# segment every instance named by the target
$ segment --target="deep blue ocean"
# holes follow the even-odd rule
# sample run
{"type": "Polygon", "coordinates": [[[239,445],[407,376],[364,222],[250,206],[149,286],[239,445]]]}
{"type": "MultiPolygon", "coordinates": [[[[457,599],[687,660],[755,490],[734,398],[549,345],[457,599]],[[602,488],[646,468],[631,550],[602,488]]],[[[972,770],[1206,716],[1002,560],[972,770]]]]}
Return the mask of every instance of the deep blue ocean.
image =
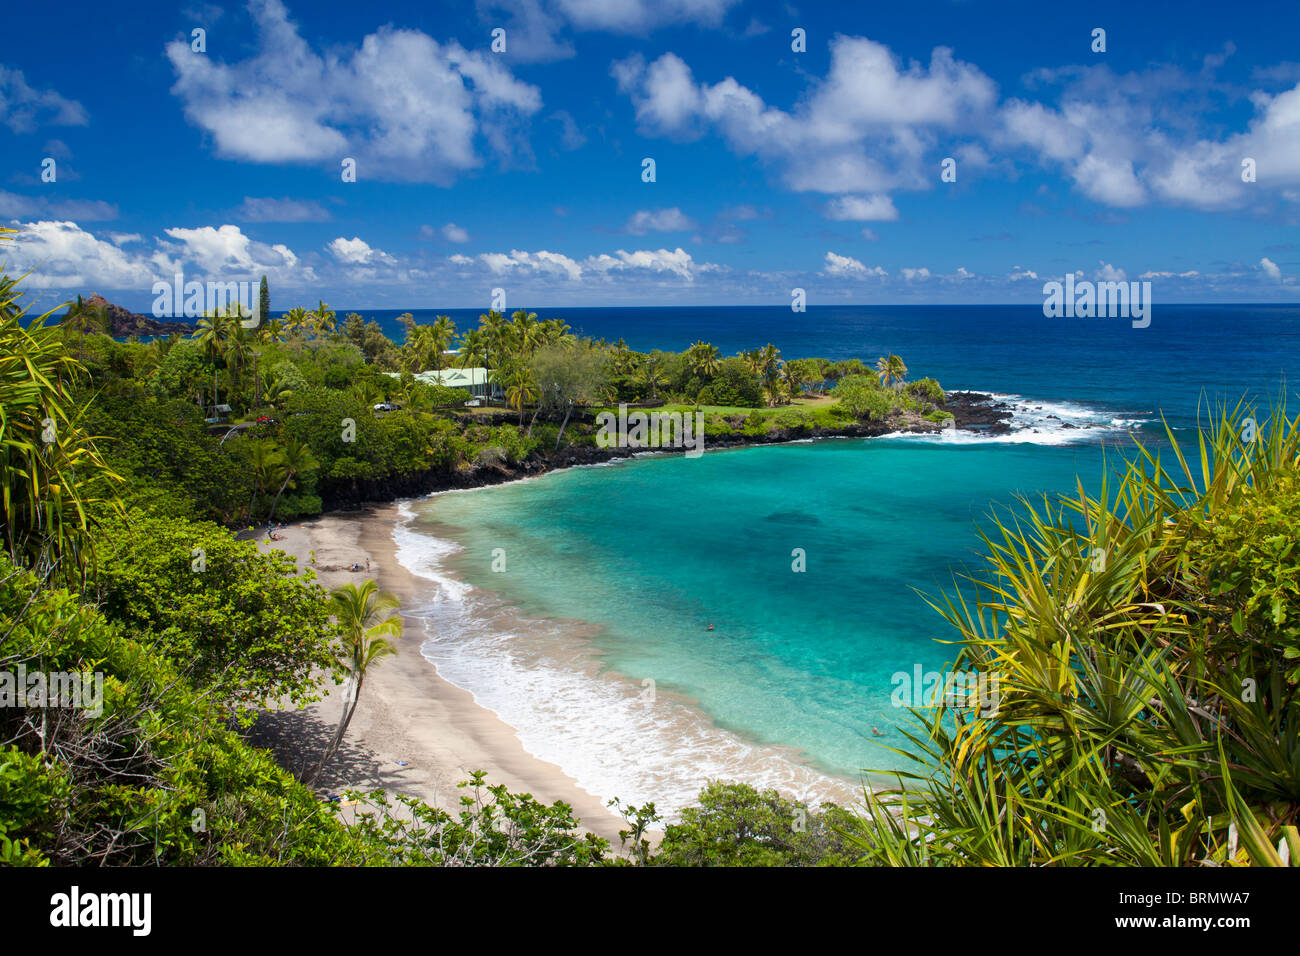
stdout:
{"type": "MultiPolygon", "coordinates": [[[[810,306],[805,313],[794,313],[787,307],[721,307],[533,309],[541,319],[562,318],[578,333],[615,342],[621,338],[634,350],[682,350],[698,339],[713,343],[725,356],[772,342],[787,357],[862,358],[870,363],[889,350],[904,357],[913,377],[933,376],[947,388],[992,390],[1052,401],[1069,401],[1109,410],[1124,419],[1160,408],[1180,417],[1194,410],[1203,390],[1214,400],[1275,394],[1288,372],[1300,368],[1300,305],[1161,305],[1156,302],[1150,328],[1134,329],[1126,319],[1046,319],[1040,306],[810,306]]],[[[400,311],[355,310],[378,321],[389,336],[401,341],[400,311]]],[[[461,331],[476,326],[482,310],[444,309],[461,331]]],[[[431,321],[436,310],[409,310],[420,323],[431,321]]]]}
{"type": "Polygon", "coordinates": [[[993,392],[1016,407],[1012,436],[837,440],[705,453],[704,457],[654,456],[412,503],[402,530],[402,561],[430,577],[428,658],[517,728],[528,749],[563,766],[594,793],[680,805],[710,777],[740,777],[814,795],[825,792],[804,770],[850,780],[861,768],[888,769],[900,762],[878,744],[899,746],[906,713],[891,703],[894,675],[939,667],[952,656],[951,633],[918,594],[952,586],[953,575],[978,564],[977,528],[992,508],[1013,506],[1014,495],[1071,491],[1077,474],[1093,490],[1135,436],[1160,441],[1162,413],[1187,438],[1205,404],[1247,398],[1265,405],[1300,372],[1300,306],[1166,306],[1156,304],[1149,329],[1135,329],[1124,319],[1047,320],[1036,307],[815,307],[800,316],[785,309],[538,309],[541,318],[562,317],[577,331],[643,348],[681,349],[702,338],[729,354],[772,341],[787,357],[874,358],[890,350],[904,357],[912,377],[933,376],[945,386],[993,392]],[[806,571],[792,570],[794,549],[806,555],[806,571]],[[503,629],[503,605],[520,615],[503,629]],[[495,554],[505,555],[506,571],[492,569],[495,554]]]}

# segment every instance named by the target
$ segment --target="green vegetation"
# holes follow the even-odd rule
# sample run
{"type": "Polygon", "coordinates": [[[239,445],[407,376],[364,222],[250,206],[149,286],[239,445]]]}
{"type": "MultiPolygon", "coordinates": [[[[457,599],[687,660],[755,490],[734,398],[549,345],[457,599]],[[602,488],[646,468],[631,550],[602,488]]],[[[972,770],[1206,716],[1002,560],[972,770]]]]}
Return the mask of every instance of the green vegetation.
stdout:
{"type": "Polygon", "coordinates": [[[183,666],[188,679],[220,705],[244,709],[275,704],[281,697],[300,705],[320,698],[321,674],[333,667],[332,647],[337,638],[323,589],[313,583],[310,569],[300,576],[294,560],[278,550],[262,551],[253,543],[237,541],[227,530],[213,524],[157,515],[135,508],[121,518],[106,519],[100,524],[96,571],[87,592],[106,616],[136,635],[148,635],[152,646],[183,666]]]}
{"type": "Polygon", "coordinates": [[[995,698],[918,711],[908,754],[916,765],[893,789],[865,795],[866,813],[805,805],[741,784],[712,782],[653,847],[654,804],[624,808],[623,854],[584,831],[566,803],[547,805],[470,774],[457,813],[383,793],[346,795],[363,809],[350,821],[309,787],[344,739],[368,670],[382,660],[400,631],[394,602],[370,582],[328,594],[288,556],[237,540],[227,525],[319,511],[327,501],[435,471],[490,466],[591,437],[581,413],[614,402],[665,401],[667,410],[704,412],[708,433],[753,436],[862,420],[893,424],[943,419],[938,382],[910,381],[898,356],[882,357],[874,374],[861,362],[783,361],[772,346],[727,359],[701,341],[683,353],[639,352],[575,338],[561,321],[490,313],[462,338],[461,362],[486,362],[512,403],[508,412],[466,410],[454,390],[420,384],[411,371],[443,362],[450,320],[414,325],[399,347],[356,317],[295,308],[250,334],[234,317],[208,316],[191,340],[115,343],[76,309],[62,329],[25,316],[15,281],[0,273],[0,695],[14,672],[88,674],[103,681],[96,707],[17,696],[0,705],[0,865],[652,865],[675,866],[944,865],[1279,865],[1300,863],[1300,564],[1300,423],[1278,406],[1261,426],[1253,409],[1223,410],[1189,457],[1170,433],[1168,449],[1136,448],[1117,489],[1028,503],[984,537],[988,568],[951,594],[930,599],[961,649],[953,668],[993,676],[995,698]],[[257,709],[313,702],[330,680],[350,683],[340,723],[305,783],[243,736],[257,709]],[[229,403],[246,428],[207,422],[229,403]]]}
{"type": "Polygon", "coordinates": [[[355,713],[366,675],[379,659],[395,652],[391,640],[400,637],[402,621],[395,613],[400,603],[392,594],[379,592],[373,580],[367,580],[359,587],[349,582],[331,595],[332,608],[342,634],[343,648],[338,661],[346,673],[348,682],[344,697],[345,705],[334,738],[308,782],[314,783],[336,752],[355,713]]]}
{"type": "Polygon", "coordinates": [[[871,795],[855,839],[871,861],[883,865],[1082,865],[1119,866],[1300,865],[1300,649],[1296,599],[1300,570],[1292,553],[1300,530],[1300,419],[1290,420],[1279,406],[1257,432],[1255,411],[1222,410],[1189,457],[1169,429],[1167,450],[1137,448],[1114,494],[1076,495],[1024,506],[985,537],[988,572],[971,578],[972,596],[956,593],[931,601],[954,628],[961,650],[953,668],[992,675],[997,688],[990,701],[958,701],[922,714],[906,752],[917,764],[895,791],[871,795]]]}
{"type": "MultiPolygon", "coordinates": [[[[789,432],[837,431],[862,420],[885,428],[932,427],[945,394],[932,379],[904,384],[906,368],[897,356],[881,359],[887,375],[872,374],[861,360],[785,359],[773,344],[725,358],[709,342],[696,342],[683,352],[635,352],[624,345],[577,337],[562,319],[540,319],[534,312],[484,313],[477,327],[461,331],[444,315],[425,325],[403,315],[404,340],[391,342],[376,323],[351,312],[340,322],[326,302],[313,308],[294,307],[276,316],[265,313],[253,328],[237,304],[199,319],[193,336],[119,342],[102,333],[102,316],[84,303],[71,307],[61,327],[14,329],[8,335],[27,336],[82,368],[76,375],[45,371],[59,394],[40,399],[61,416],[78,407],[97,443],[85,453],[103,455],[103,471],[119,475],[128,503],[156,502],[150,510],[237,527],[316,514],[339,505],[458,482],[458,473],[550,456],[570,446],[595,446],[595,412],[622,403],[705,412],[708,437],[756,440],[789,432]],[[471,393],[418,379],[417,373],[486,366],[496,399],[481,407],[467,407],[471,393]]],[[[77,467],[80,483],[104,495],[111,480],[96,468],[77,467]]],[[[270,291],[263,283],[258,303],[269,304],[270,291]]]]}
{"type": "MultiPolygon", "coordinates": [[[[77,379],[84,378],[82,367],[68,351],[58,329],[45,324],[49,312],[24,327],[16,284],[0,281],[0,417],[0,465],[5,479],[0,488],[0,523],[3,527],[4,549],[14,563],[24,564],[45,572],[62,564],[85,568],[90,508],[99,501],[95,493],[118,478],[106,465],[95,445],[80,428],[83,412],[74,390],[77,379]]],[[[0,239],[9,239],[13,230],[0,228],[0,239]]]]}
{"type": "MultiPolygon", "coordinates": [[[[328,594],[289,557],[237,540],[226,525],[320,510],[322,497],[386,476],[520,460],[536,448],[542,431],[559,448],[578,409],[610,397],[611,349],[572,338],[564,324],[518,313],[511,325],[496,317],[464,337],[467,362],[480,353],[518,393],[536,393],[527,430],[462,410],[466,393],[415,382],[409,369],[440,358],[450,323],[413,330],[402,349],[374,341],[375,330],[349,316],[341,333],[328,306],[291,310],[250,336],[234,316],[208,316],[192,338],[116,343],[76,309],[63,329],[26,318],[14,283],[0,272],[0,474],[6,547],[0,555],[0,677],[0,694],[13,695],[0,709],[0,861],[12,865],[605,865],[629,862],[588,833],[562,801],[548,806],[472,774],[456,813],[385,793],[345,795],[368,810],[348,823],[308,785],[332,759],[347,731],[367,674],[391,649],[400,627],[393,600],[367,582],[328,594]],[[340,723],[305,783],[242,736],[258,710],[317,701],[328,680],[349,682],[340,723]],[[98,702],[34,698],[10,679],[18,672],[83,675],[103,682],[98,702]],[[212,426],[226,403],[248,427],[212,426]],[[374,399],[399,402],[399,410],[374,415],[374,399]],[[399,366],[395,378],[374,368],[384,362],[399,366]]],[[[742,796],[726,813],[761,840],[780,830],[779,815],[795,808],[742,796]]],[[[820,852],[800,839],[771,851],[801,863],[820,852]]],[[[720,365],[697,349],[703,375],[720,365]]],[[[653,361],[647,388],[664,388],[653,361]]]]}
{"type": "Polygon", "coordinates": [[[653,805],[625,808],[632,829],[622,832],[625,844],[633,844],[633,858],[654,866],[838,866],[858,864],[862,856],[849,835],[856,820],[851,813],[830,803],[815,809],[780,796],[775,790],[760,791],[747,784],[713,782],[700,792],[698,805],[684,808],[679,822],[666,825],[660,845],[652,852],[641,836],[648,824],[657,820],[653,805]]]}

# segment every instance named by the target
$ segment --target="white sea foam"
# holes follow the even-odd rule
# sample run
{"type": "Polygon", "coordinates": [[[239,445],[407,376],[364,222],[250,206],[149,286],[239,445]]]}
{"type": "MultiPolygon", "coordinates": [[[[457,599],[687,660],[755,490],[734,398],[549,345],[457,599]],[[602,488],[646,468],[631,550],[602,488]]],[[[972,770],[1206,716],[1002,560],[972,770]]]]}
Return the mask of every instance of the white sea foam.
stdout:
{"type": "Polygon", "coordinates": [[[604,799],[617,797],[627,803],[653,802],[670,821],[710,779],[741,780],[816,804],[828,800],[843,804],[855,802],[861,793],[851,782],[821,773],[780,748],[757,745],[719,727],[689,702],[603,669],[584,638],[573,635],[580,623],[523,619],[496,596],[473,588],[444,572],[442,563],[461,548],[420,529],[417,507],[405,504],[393,533],[399,561],[413,573],[433,583],[427,601],[407,609],[424,620],[426,638],[420,650],[444,678],[471,693],[476,701],[513,727],[525,749],[539,758],[557,764],[586,790],[604,799]]]}
{"type": "Polygon", "coordinates": [[[992,434],[961,429],[947,429],[937,433],[920,434],[909,432],[896,432],[883,437],[957,444],[1006,443],[1027,443],[1043,445],[1061,445],[1113,437],[1150,422],[1150,418],[1119,418],[1108,412],[1072,402],[1057,402],[1038,400],[1015,394],[988,393],[992,402],[1005,403],[1011,410],[1008,433],[992,434]]]}
{"type": "Polygon", "coordinates": [[[462,549],[454,542],[419,533],[414,527],[415,511],[410,502],[403,501],[399,505],[400,520],[393,531],[397,559],[410,573],[434,582],[437,586],[432,595],[434,602],[450,601],[459,604],[463,602],[471,590],[468,585],[444,573],[441,568],[443,560],[462,549]]]}
{"type": "MultiPolygon", "coordinates": [[[[716,725],[694,705],[659,690],[652,702],[636,679],[605,672],[581,632],[583,623],[523,619],[492,593],[477,590],[446,571],[445,562],[463,549],[419,526],[420,504],[403,502],[393,534],[398,560],[412,573],[432,583],[426,601],[407,610],[423,618],[426,635],[421,651],[444,678],[470,692],[476,701],[512,726],[527,752],[559,766],[588,791],[604,799],[615,797],[636,805],[651,799],[670,820],[712,779],[741,780],[808,801],[858,802],[860,791],[849,781],[821,773],[781,748],[758,745],[716,725]]],[[[1145,424],[1148,418],[1123,418],[1076,403],[1039,401],[1012,394],[990,393],[990,398],[1011,407],[1010,432],[1001,436],[949,429],[937,435],[898,433],[884,437],[949,443],[1022,442],[1050,445],[1092,440],[1145,424]]],[[[611,467],[628,461],[617,458],[587,467],[611,467]]]]}

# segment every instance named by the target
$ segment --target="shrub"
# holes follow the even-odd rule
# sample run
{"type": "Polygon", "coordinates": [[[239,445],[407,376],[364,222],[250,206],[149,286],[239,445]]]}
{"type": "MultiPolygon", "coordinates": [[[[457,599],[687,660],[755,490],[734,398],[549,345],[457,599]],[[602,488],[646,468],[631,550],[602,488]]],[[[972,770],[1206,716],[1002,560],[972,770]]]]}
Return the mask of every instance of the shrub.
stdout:
{"type": "Polygon", "coordinates": [[[195,691],[177,666],[65,590],[39,590],[34,576],[15,572],[0,554],[0,659],[23,663],[34,672],[97,672],[102,678],[102,708],[0,707],[0,863],[33,865],[320,865],[364,863],[368,852],[334,817],[334,811],[274,763],[269,753],[249,746],[223,723],[206,695],[195,691]]]}
{"type": "Polygon", "coordinates": [[[1096,498],[1084,492],[1023,506],[984,536],[987,571],[931,603],[953,627],[960,652],[952,668],[997,681],[981,699],[948,702],[917,714],[908,754],[916,766],[893,791],[871,793],[855,840],[872,861],[887,865],[1283,865],[1283,850],[1300,862],[1300,737],[1298,583],[1300,571],[1292,552],[1300,526],[1300,422],[1276,410],[1265,433],[1244,444],[1241,430],[1252,409],[1221,412],[1188,462],[1171,427],[1160,454],[1138,443],[1113,492],[1096,498]]]}
{"type": "Polygon", "coordinates": [[[904,389],[911,396],[937,405],[946,402],[946,396],[940,384],[934,378],[925,378],[907,383],[904,389]]]}
{"type": "Polygon", "coordinates": [[[162,518],[136,509],[122,519],[105,518],[94,589],[106,615],[138,634],[146,634],[201,688],[211,688],[219,700],[247,706],[270,705],[283,696],[300,703],[319,699],[320,671],[332,667],[331,646],[336,637],[323,590],[312,582],[310,571],[300,577],[295,559],[278,550],[261,551],[254,543],[237,541],[229,531],[212,524],[162,518]]]}
{"type": "Polygon", "coordinates": [[[760,791],[746,783],[713,782],[700,792],[698,805],[683,808],[680,823],[667,825],[663,838],[651,861],[655,866],[847,866],[859,861],[862,853],[841,834],[855,822],[852,814],[830,803],[814,811],[803,803],[786,799],[772,789],[760,791]]]}
{"type": "Polygon", "coordinates": [[[719,366],[719,370],[712,383],[700,391],[701,404],[755,408],[765,405],[760,387],[756,378],[741,359],[733,356],[723,359],[719,366]]]}
{"type": "Polygon", "coordinates": [[[810,416],[800,411],[793,409],[783,409],[773,414],[772,423],[777,427],[783,429],[805,429],[811,427],[812,422],[810,416]]]}

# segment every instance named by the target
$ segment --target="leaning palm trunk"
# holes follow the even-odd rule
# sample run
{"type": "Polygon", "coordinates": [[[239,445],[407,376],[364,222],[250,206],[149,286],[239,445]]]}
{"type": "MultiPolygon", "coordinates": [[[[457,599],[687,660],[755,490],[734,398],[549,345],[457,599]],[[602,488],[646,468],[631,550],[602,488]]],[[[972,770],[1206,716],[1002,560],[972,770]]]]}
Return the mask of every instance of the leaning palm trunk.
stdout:
{"type": "Polygon", "coordinates": [[[287,476],[277,492],[267,520],[269,524],[272,521],[281,496],[293,476],[292,473],[287,476]]]}
{"type": "Polygon", "coordinates": [[[364,673],[360,673],[355,680],[349,680],[349,688],[344,697],[344,710],[334,736],[329,746],[309,778],[303,782],[309,786],[314,785],[341,745],[351,720],[358,706],[361,687],[364,680],[364,673]]]}
{"type": "Polygon", "coordinates": [[[567,404],[566,413],[564,418],[556,440],[555,450],[559,449],[561,440],[568,422],[572,413],[573,407],[573,402],[571,401],[567,404]]]}
{"type": "Polygon", "coordinates": [[[345,658],[340,662],[349,675],[349,690],[344,694],[343,711],[335,736],[312,774],[304,782],[312,786],[336,753],[344,737],[357,706],[366,671],[379,659],[393,652],[393,647],[386,637],[400,636],[402,619],[394,615],[383,617],[384,611],[397,610],[398,600],[389,593],[377,593],[374,580],[367,580],[359,588],[351,582],[334,591],[331,598],[347,651],[345,658]]]}

